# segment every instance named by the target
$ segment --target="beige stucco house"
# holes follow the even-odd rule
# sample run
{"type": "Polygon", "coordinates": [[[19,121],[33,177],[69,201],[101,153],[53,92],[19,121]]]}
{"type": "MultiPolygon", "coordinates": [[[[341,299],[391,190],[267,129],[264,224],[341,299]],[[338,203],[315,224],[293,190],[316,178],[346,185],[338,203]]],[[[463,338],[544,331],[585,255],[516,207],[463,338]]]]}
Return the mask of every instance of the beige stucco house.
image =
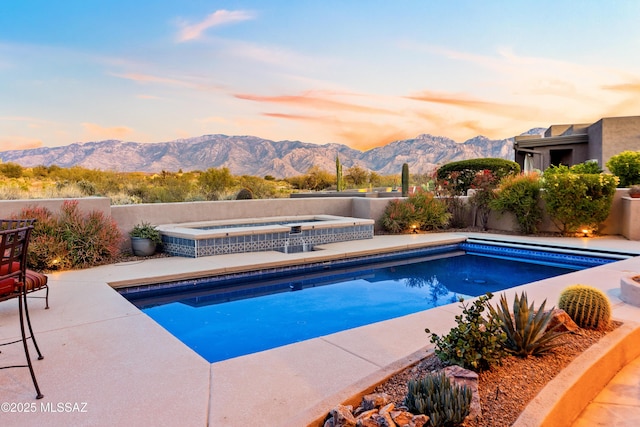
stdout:
{"type": "Polygon", "coordinates": [[[537,135],[528,135],[516,136],[514,145],[515,153],[515,159],[524,171],[536,169],[544,170],[550,166],[563,164],[569,166],[591,160],[595,160],[604,170],[607,161],[613,156],[625,150],[640,151],[640,116],[603,118],[592,124],[575,124],[553,125],[546,130],[543,136],[537,135]]]}

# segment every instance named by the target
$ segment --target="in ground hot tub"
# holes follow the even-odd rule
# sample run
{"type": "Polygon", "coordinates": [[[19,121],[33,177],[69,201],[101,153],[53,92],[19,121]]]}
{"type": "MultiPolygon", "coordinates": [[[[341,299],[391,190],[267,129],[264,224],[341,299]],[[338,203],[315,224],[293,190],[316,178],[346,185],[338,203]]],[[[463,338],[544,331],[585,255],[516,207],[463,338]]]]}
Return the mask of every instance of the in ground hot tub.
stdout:
{"type": "Polygon", "coordinates": [[[169,224],[157,226],[162,236],[164,251],[174,256],[199,257],[224,254],[275,250],[287,253],[310,251],[316,245],[330,243],[374,238],[374,220],[368,219],[323,215],[308,216],[276,217],[169,224]]]}

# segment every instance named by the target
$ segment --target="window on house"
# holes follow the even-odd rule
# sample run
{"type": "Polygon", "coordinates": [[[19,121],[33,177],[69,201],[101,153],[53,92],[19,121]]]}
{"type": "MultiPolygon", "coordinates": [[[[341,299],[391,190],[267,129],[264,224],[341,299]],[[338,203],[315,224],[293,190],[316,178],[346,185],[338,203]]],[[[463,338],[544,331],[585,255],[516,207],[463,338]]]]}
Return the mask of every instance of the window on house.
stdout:
{"type": "Polygon", "coordinates": [[[554,166],[564,165],[567,166],[573,166],[573,149],[560,149],[558,150],[550,150],[550,164],[554,166]]]}

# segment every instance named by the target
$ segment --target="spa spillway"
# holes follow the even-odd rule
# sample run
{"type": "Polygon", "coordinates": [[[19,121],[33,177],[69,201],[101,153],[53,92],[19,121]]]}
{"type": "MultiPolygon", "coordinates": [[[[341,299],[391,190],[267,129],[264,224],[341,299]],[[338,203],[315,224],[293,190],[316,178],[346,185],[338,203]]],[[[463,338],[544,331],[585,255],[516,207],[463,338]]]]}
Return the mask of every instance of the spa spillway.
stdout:
{"type": "Polygon", "coordinates": [[[374,238],[374,220],[368,219],[323,215],[278,217],[198,222],[159,225],[157,229],[161,232],[164,251],[168,254],[193,258],[224,254],[263,251],[277,251],[288,253],[311,251],[317,245],[329,243],[368,239],[374,238]]]}

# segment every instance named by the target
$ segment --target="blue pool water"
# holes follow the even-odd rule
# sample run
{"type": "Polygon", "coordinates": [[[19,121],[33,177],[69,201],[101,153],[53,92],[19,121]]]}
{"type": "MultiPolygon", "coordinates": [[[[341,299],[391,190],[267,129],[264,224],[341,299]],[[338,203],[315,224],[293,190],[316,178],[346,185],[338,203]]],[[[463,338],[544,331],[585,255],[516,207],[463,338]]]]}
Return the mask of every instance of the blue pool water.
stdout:
{"type": "Polygon", "coordinates": [[[268,274],[264,272],[252,276],[207,282],[189,283],[186,287],[174,286],[182,291],[133,292],[125,296],[166,329],[210,362],[215,362],[417,312],[457,301],[461,297],[472,297],[559,275],[608,261],[566,263],[566,256],[531,264],[532,255],[525,256],[526,261],[507,258],[503,255],[472,252],[467,245],[464,252],[458,244],[440,251],[415,252],[413,258],[398,255],[384,258],[382,262],[361,264],[348,263],[332,268],[325,266],[299,271],[268,274]]]}

